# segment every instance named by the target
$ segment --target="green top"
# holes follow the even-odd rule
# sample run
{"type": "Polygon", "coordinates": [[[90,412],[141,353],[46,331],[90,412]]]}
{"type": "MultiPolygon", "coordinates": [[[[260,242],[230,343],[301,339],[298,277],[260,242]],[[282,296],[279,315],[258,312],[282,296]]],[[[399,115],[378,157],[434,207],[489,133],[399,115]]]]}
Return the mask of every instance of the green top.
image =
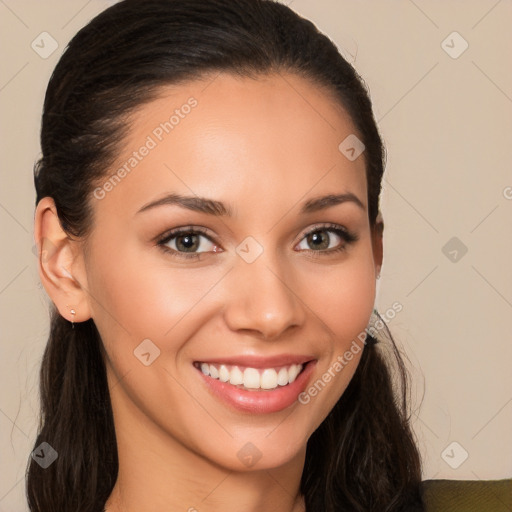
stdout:
{"type": "Polygon", "coordinates": [[[422,495],[425,507],[425,512],[512,512],[512,477],[511,479],[495,480],[427,480],[422,483],[422,495]]]}

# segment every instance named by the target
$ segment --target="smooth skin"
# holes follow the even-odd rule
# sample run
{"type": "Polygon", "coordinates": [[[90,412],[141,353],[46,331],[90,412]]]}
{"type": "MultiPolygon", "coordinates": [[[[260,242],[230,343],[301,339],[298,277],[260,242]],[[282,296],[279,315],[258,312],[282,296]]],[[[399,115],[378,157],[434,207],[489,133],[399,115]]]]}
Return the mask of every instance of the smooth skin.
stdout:
{"type": "Polygon", "coordinates": [[[364,154],[351,162],[337,148],[348,135],[357,133],[348,115],[327,91],[301,77],[285,73],[243,78],[225,73],[162,89],[159,97],[139,108],[129,121],[129,134],[120,146],[118,161],[107,171],[105,180],[128,160],[163,121],[193,97],[198,103],[127,175],[99,200],[91,196],[95,223],[87,241],[70,239],[60,226],[52,198],[43,198],[35,214],[35,240],[48,242],[54,248],[51,257],[39,259],[40,280],[62,316],[77,323],[93,318],[103,340],[118,445],[119,477],[106,506],[107,512],[234,511],[297,511],[305,509],[299,489],[308,438],[321,423],[349,384],[360,359],[361,351],[306,405],[297,402],[285,409],[271,414],[255,414],[237,410],[212,395],[193,362],[242,355],[308,354],[317,362],[308,386],[319,379],[367,326],[374,305],[376,276],[382,263],[382,232],[369,226],[364,154]],[[170,193],[220,200],[233,215],[215,215],[168,204],[137,212],[144,206],[170,193]],[[352,193],[361,203],[347,201],[308,213],[299,212],[306,201],[323,196],[352,193]],[[167,253],[158,242],[172,229],[181,227],[207,230],[197,235],[191,259],[183,235],[166,242],[167,253]],[[158,357],[146,367],[133,352],[147,338],[161,351],[158,357]],[[263,248],[262,254],[249,264],[236,250],[250,236],[263,248]],[[249,442],[262,457],[249,467],[236,455],[249,442]],[[332,223],[358,236],[356,242],[348,242],[324,225],[332,223]],[[306,235],[319,229],[320,246],[306,235]]]}

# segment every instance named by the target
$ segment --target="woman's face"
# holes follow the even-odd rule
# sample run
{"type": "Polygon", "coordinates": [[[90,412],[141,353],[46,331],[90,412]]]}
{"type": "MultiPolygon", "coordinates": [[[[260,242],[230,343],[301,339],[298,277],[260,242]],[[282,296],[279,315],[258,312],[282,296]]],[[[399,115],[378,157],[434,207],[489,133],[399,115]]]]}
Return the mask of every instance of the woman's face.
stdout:
{"type": "Polygon", "coordinates": [[[301,78],[287,74],[263,76],[255,80],[222,73],[215,78],[162,89],[160,98],[141,107],[129,121],[129,133],[110,173],[116,176],[99,184],[92,197],[95,225],[83,257],[89,306],[106,350],[108,378],[118,438],[131,439],[163,456],[180,451],[233,470],[272,468],[304,459],[306,441],[339,399],[353,376],[361,355],[353,343],[368,324],[375,298],[375,268],[380,265],[378,245],[369,227],[364,153],[359,157],[340,143],[356,132],[349,118],[325,91],[301,78]],[[343,355],[352,348],[353,357],[349,362],[343,355]]]}

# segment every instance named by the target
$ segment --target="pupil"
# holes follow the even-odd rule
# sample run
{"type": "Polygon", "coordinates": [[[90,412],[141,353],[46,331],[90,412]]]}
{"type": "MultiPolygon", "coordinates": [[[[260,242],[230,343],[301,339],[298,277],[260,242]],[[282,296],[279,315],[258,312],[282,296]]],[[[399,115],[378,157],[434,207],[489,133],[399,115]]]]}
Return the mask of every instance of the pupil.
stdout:
{"type": "Polygon", "coordinates": [[[197,237],[196,235],[192,235],[188,234],[190,235],[184,235],[180,236],[177,240],[177,245],[179,249],[180,241],[183,248],[184,246],[185,251],[190,252],[194,249],[197,249],[197,240],[194,240],[194,237],[198,238],[197,237]]]}
{"type": "Polygon", "coordinates": [[[313,233],[310,236],[310,241],[311,243],[312,241],[316,248],[327,248],[329,244],[327,238],[325,237],[323,238],[321,232],[322,231],[318,231],[313,233]]]}

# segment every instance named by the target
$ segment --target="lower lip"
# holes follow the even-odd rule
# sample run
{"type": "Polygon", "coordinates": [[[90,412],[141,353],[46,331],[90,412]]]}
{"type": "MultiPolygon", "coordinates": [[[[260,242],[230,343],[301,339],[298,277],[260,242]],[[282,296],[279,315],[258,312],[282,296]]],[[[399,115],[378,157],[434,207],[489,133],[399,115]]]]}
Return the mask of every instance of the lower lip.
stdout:
{"type": "Polygon", "coordinates": [[[198,371],[203,380],[211,392],[226,403],[239,410],[252,413],[261,413],[259,414],[271,413],[280,411],[290,406],[297,401],[298,396],[306,387],[309,378],[313,372],[316,361],[309,361],[294,382],[285,386],[279,386],[272,390],[260,390],[248,391],[205,375],[199,369],[198,371]]]}

